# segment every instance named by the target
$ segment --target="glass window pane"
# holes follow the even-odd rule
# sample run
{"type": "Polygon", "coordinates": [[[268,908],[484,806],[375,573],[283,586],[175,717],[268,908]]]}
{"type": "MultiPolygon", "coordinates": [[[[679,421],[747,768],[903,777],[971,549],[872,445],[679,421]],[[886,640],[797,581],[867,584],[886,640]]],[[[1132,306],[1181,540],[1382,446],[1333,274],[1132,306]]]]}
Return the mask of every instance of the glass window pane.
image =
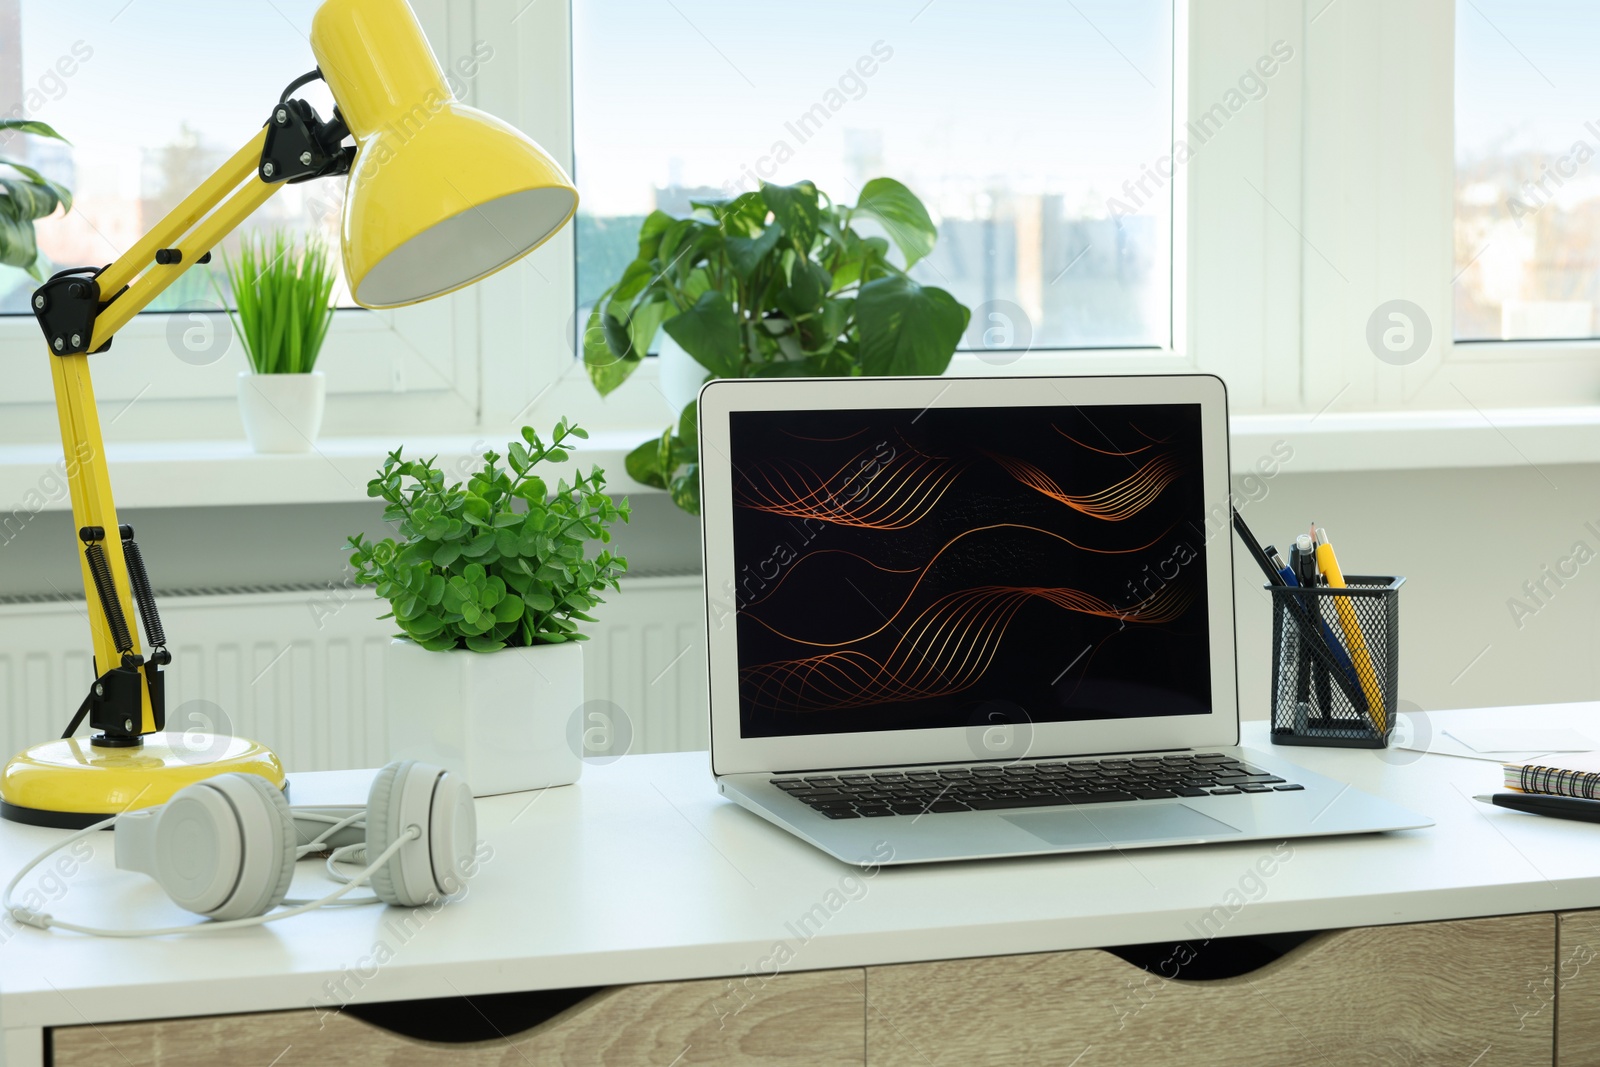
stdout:
{"type": "MultiPolygon", "coordinates": [[[[316,65],[307,37],[319,0],[275,0],[271,3],[223,4],[210,0],[72,0],[0,0],[0,113],[49,122],[71,145],[30,136],[0,134],[0,155],[31,165],[74,192],[74,210],[38,222],[37,233],[45,270],[110,263],[258,131],[287,82],[316,65]]],[[[343,186],[334,180],[285,187],[240,229],[284,225],[300,233],[317,232],[336,245],[343,186]]],[[[205,267],[188,271],[151,308],[172,309],[216,297],[205,267]]],[[[0,267],[0,313],[25,313],[34,282],[22,270],[0,267]]],[[[319,82],[302,91],[324,117],[331,115],[332,99],[319,82]]],[[[352,306],[341,279],[335,292],[342,305],[352,306]]],[[[210,268],[225,289],[219,253],[210,268]]],[[[223,248],[236,247],[237,234],[223,248]]]]}
{"type": "Polygon", "coordinates": [[[654,208],[684,214],[691,200],[809,179],[838,202],[853,203],[866,180],[883,175],[901,180],[922,198],[940,229],[936,251],[912,271],[917,280],[947,289],[975,311],[964,348],[1163,346],[1170,341],[1170,185],[1149,170],[1173,150],[1171,0],[879,0],[818,0],[801,8],[723,0],[574,0],[575,176],[582,196],[578,225],[578,301],[586,309],[633,258],[640,220],[654,208]]]}
{"type": "Polygon", "coordinates": [[[1593,160],[1600,147],[1600,113],[1592,106],[1600,93],[1600,70],[1593,63],[1593,43],[1600,39],[1600,7],[1587,0],[1459,0],[1456,6],[1456,110],[1455,337],[1462,341],[1596,337],[1596,305],[1600,298],[1600,165],[1593,160]]]}

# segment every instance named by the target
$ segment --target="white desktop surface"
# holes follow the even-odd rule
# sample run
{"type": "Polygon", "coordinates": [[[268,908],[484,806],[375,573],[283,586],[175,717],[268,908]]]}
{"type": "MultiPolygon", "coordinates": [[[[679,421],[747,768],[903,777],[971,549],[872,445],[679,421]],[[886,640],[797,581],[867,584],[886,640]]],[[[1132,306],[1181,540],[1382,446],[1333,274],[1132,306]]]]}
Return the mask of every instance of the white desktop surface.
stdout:
{"type": "MultiPolygon", "coordinates": [[[[396,932],[405,910],[376,907],[324,911],[262,928],[178,938],[114,940],[22,928],[0,944],[0,1024],[10,1031],[116,1020],[246,1012],[365,1002],[733,975],[756,971],[781,940],[795,952],[789,971],[1197,938],[1193,923],[1253,883],[1256,864],[1274,849],[1266,842],[883,869],[849,900],[852,879],[861,875],[715,795],[704,752],[632,757],[586,769],[578,785],[479,801],[480,833],[495,851],[462,900],[427,917],[406,941],[396,932]],[[844,901],[804,944],[789,926],[817,905],[844,901]],[[380,942],[394,958],[372,964],[380,942]]],[[[1470,797],[1497,789],[1499,764],[1403,750],[1275,749],[1277,755],[1402,803],[1437,820],[1434,828],[1388,834],[1298,841],[1251,901],[1227,918],[1223,936],[1600,907],[1600,826],[1521,815],[1477,804],[1470,797]]],[[[113,869],[110,834],[95,839],[95,855],[49,910],[64,918],[108,924],[165,925],[185,918],[148,879],[113,869]]],[[[1578,728],[1600,737],[1600,703],[1434,713],[1454,721],[1578,728]]],[[[0,876],[6,877],[61,832],[0,823],[0,876]]],[[[301,777],[307,786],[361,788],[362,771],[301,777]]],[[[295,882],[298,895],[321,886],[320,863],[305,862],[295,882]]],[[[1243,743],[1266,749],[1266,723],[1249,723],[1243,743]]]]}

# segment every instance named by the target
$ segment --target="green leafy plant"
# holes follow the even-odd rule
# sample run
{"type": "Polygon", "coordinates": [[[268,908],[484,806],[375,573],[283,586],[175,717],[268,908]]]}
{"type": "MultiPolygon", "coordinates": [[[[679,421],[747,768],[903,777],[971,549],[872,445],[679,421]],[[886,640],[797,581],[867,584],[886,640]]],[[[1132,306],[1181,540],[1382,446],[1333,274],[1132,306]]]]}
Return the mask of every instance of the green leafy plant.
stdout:
{"type": "MultiPolygon", "coordinates": [[[[10,159],[0,157],[0,164],[11,169],[17,176],[0,176],[0,259],[0,263],[25,269],[36,280],[42,281],[45,275],[37,245],[34,222],[55,212],[58,206],[68,212],[72,207],[72,195],[66,187],[43,176],[39,171],[10,159]]],[[[70,144],[48,124],[32,119],[0,119],[0,134],[8,136],[18,133],[46,137],[70,144]]]]}
{"type": "Polygon", "coordinates": [[[228,311],[256,374],[308,373],[313,370],[334,313],[330,297],[337,276],[325,245],[317,238],[292,238],[281,229],[268,235],[258,232],[244,236],[237,257],[225,254],[224,263],[237,311],[228,311]]]}
{"type": "Polygon", "coordinates": [[[404,635],[431,650],[467,649],[488,653],[503,648],[586,640],[578,624],[596,620],[587,612],[600,602],[604,588],[616,589],[628,562],[605,548],[592,558],[585,553],[588,542],[610,542],[613,522],[630,520],[629,503],[616,504],[604,491],[605,479],[600,467],[557,483],[553,492],[534,469],[540,464],[566,462],[570,440],[587,438],[587,432],[562,420],[555,425],[548,446],[531,427],[508,446],[503,469],[498,452],[483,453],[484,466],[465,483],[448,484],[433,460],[405,460],[399,449],[388,455],[377,477],[368,483],[368,495],[386,501],[385,519],[397,524],[399,537],[372,542],[357,534],[348,541],[356,584],[375,586],[404,635]]]}
{"type": "MultiPolygon", "coordinates": [[[[759,190],[728,199],[692,201],[693,215],[680,218],[656,210],[642,222],[637,256],[597,301],[586,324],[582,347],[588,374],[601,395],[616,389],[639,365],[662,329],[714,377],[937,375],[945,371],[970,318],[970,311],[944,290],[919,284],[906,272],[935,247],[938,232],[921,201],[900,182],[881,177],[867,182],[854,206],[836,204],[808,181],[785,187],[764,183],[759,190]],[[854,225],[872,219],[889,237],[860,233],[854,225]]],[[[699,512],[695,404],[689,404],[674,427],[629,453],[626,469],[637,481],[669,490],[681,508],[699,512]]]]}

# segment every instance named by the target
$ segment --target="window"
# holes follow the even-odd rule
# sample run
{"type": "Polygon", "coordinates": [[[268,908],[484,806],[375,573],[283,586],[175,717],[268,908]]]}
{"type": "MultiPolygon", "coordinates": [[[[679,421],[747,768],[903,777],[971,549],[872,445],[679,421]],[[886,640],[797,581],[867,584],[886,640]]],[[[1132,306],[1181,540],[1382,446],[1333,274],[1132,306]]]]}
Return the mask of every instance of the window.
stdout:
{"type": "MultiPolygon", "coordinates": [[[[72,143],[13,135],[0,154],[34,166],[74,191],[74,209],[36,224],[46,268],[109,264],[258,131],[287,83],[316,66],[308,36],[319,0],[226,4],[197,0],[75,0],[0,0],[0,102],[7,114],[45,120],[72,143]]],[[[386,313],[355,309],[340,281],[338,312],[317,365],[329,382],[328,434],[388,430],[403,411],[406,425],[432,432],[463,432],[475,424],[480,403],[475,296],[450,297],[386,313]]],[[[208,267],[193,267],[117,337],[114,351],[93,362],[97,398],[114,409],[118,437],[237,436],[236,375],[246,364],[208,273],[225,285],[220,255],[208,267]],[[209,407],[164,408],[161,401],[222,401],[209,407]]],[[[55,435],[49,370],[36,325],[25,312],[34,281],[20,270],[0,267],[0,343],[19,353],[1,396],[0,438],[38,441],[55,435]]],[[[344,185],[337,178],[282,187],[221,249],[226,252],[249,228],[280,227],[324,236],[337,249],[344,185]]],[[[440,61],[449,67],[477,45],[469,12],[451,0],[412,0],[440,61]]],[[[333,110],[331,95],[319,81],[299,90],[326,118],[333,110]]],[[[470,100],[480,88],[475,80],[452,86],[470,100]]]]}
{"type": "Polygon", "coordinates": [[[1600,8],[1583,0],[1460,0],[1456,7],[1455,338],[1461,341],[1578,339],[1597,336],[1596,306],[1600,303],[1600,130],[1592,103],[1600,89],[1600,72],[1593,66],[1592,45],[1600,34],[1600,8]]]}
{"type": "Polygon", "coordinates": [[[731,196],[767,180],[781,184],[807,179],[846,204],[870,177],[899,178],[922,198],[939,227],[939,245],[912,273],[920,281],[947,289],[975,312],[963,347],[973,349],[1167,347],[1172,338],[1172,230],[1170,182],[1150,169],[1172,151],[1172,6],[1169,0],[1004,0],[898,0],[882,3],[822,0],[799,9],[717,0],[577,0],[573,5],[573,138],[581,207],[577,222],[577,302],[587,309],[633,257],[639,223],[653,209],[687,214],[691,200],[731,196]]]}
{"type": "MultiPolygon", "coordinates": [[[[215,5],[199,0],[171,0],[156,4],[129,4],[124,0],[85,0],[71,5],[41,0],[0,0],[0,35],[12,49],[0,54],[0,108],[6,115],[47,121],[72,144],[13,134],[0,154],[32,166],[75,193],[74,209],[36,227],[45,271],[113,261],[240,147],[259,128],[271,104],[288,80],[313,65],[305,37],[318,0],[277,0],[271,4],[234,5],[220,33],[215,5]],[[183,56],[184,69],[174,77],[160,77],[160,56],[183,56]],[[231,43],[248,48],[252,62],[242,64],[231,43]]],[[[341,196],[336,182],[288,186],[240,228],[283,227],[337,243],[341,196]]],[[[156,312],[216,299],[209,272],[226,288],[220,254],[211,265],[188,271],[150,307],[156,312]]],[[[33,281],[19,271],[0,273],[0,314],[26,314],[33,281]]],[[[325,88],[318,83],[305,91],[325,116],[333,107],[325,88]]],[[[340,304],[354,307],[340,281],[340,304]]],[[[238,233],[224,247],[236,246],[238,233]]]]}

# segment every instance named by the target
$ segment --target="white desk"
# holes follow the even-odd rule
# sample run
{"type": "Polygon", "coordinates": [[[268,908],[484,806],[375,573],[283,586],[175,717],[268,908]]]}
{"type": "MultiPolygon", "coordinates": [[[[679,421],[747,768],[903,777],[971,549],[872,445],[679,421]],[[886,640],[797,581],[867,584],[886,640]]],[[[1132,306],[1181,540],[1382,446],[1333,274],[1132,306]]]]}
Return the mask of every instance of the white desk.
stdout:
{"type": "MultiPolygon", "coordinates": [[[[1392,834],[1297,841],[1256,893],[1251,873],[1273,844],[1249,843],[884,870],[854,886],[860,874],[715,796],[704,753],[640,756],[589,768],[576,786],[480,801],[479,830],[494,851],[463,900],[431,915],[403,940],[394,923],[408,913],[375,907],[325,911],[259,929],[191,937],[121,941],[23,929],[0,931],[0,1018],[12,1067],[36,1067],[45,1028],[180,1016],[213,1015],[584,986],[616,986],[746,974],[758,970],[780,941],[794,947],[784,973],[1193,939],[1197,924],[1232,892],[1258,897],[1227,916],[1223,937],[1600,908],[1600,826],[1524,816],[1475,804],[1473,794],[1496,791],[1499,764],[1409,752],[1304,748],[1277,753],[1316,771],[1388,797],[1436,819],[1436,828],[1392,834]],[[790,926],[821,904],[827,913],[819,932],[801,944],[790,926]],[[394,958],[374,966],[379,944],[389,946],[394,958]]],[[[185,919],[148,880],[113,869],[109,834],[48,910],[105,924],[160,925],[185,919]]],[[[1575,726],[1600,739],[1600,703],[1439,714],[1542,726],[1575,726]]],[[[60,832],[0,823],[0,876],[5,877],[60,832]]],[[[303,863],[295,892],[309,896],[320,883],[320,864],[303,863]]],[[[1245,745],[1266,748],[1265,723],[1246,724],[1245,745]]]]}

